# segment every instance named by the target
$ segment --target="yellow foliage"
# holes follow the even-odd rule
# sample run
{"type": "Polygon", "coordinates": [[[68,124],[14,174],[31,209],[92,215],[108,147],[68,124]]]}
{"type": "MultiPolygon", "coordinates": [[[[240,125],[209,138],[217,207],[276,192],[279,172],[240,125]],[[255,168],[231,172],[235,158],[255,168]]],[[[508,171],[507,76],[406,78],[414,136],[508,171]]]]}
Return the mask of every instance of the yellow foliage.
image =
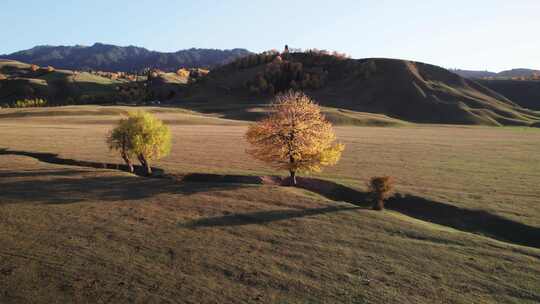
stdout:
{"type": "Polygon", "coordinates": [[[188,78],[190,76],[190,72],[189,70],[184,68],[181,68],[176,71],[176,73],[177,75],[184,78],[188,78]]]}
{"type": "Polygon", "coordinates": [[[271,113],[268,117],[249,127],[245,137],[252,146],[246,151],[255,158],[269,164],[278,169],[289,170],[294,183],[295,172],[321,172],[321,167],[337,164],[344,148],[344,144],[336,143],[336,138],[331,123],[327,121],[321,111],[319,106],[303,93],[291,91],[277,96],[271,106],[271,113]]]}
{"type": "Polygon", "coordinates": [[[127,118],[121,119],[117,127],[111,131],[107,139],[110,149],[119,151],[122,157],[130,168],[131,171],[131,157],[136,156],[146,169],[148,174],[152,173],[149,161],[162,158],[170,153],[171,145],[171,136],[170,129],[160,120],[155,117],[151,114],[144,111],[130,112],[127,118]]]}

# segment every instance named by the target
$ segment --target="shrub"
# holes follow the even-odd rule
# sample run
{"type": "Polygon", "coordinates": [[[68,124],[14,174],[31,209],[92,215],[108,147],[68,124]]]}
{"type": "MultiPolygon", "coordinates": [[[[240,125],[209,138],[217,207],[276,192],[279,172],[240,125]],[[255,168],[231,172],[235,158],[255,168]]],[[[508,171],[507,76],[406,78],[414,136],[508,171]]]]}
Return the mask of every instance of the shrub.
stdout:
{"type": "Polygon", "coordinates": [[[133,172],[132,157],[137,157],[137,158],[145,170],[147,175],[152,175],[152,170],[150,164],[151,160],[159,159],[169,154],[171,147],[171,134],[169,128],[160,120],[151,114],[143,111],[128,113],[128,117],[120,120],[116,128],[112,130],[107,138],[107,142],[110,149],[119,151],[121,156],[128,166],[130,172],[133,172]]]}
{"type": "Polygon", "coordinates": [[[296,186],[296,172],[320,172],[322,166],[335,165],[339,160],[345,145],[335,142],[335,135],[331,124],[322,114],[319,106],[303,93],[290,91],[287,93],[278,95],[272,104],[271,114],[266,118],[250,126],[246,134],[246,139],[252,147],[246,151],[255,158],[264,162],[268,163],[277,168],[289,171],[292,184],[296,186]]]}
{"type": "Polygon", "coordinates": [[[385,176],[381,177],[372,177],[368,183],[368,187],[371,193],[373,201],[373,209],[378,210],[384,210],[384,201],[388,198],[390,194],[393,190],[394,185],[394,181],[393,177],[389,176],[385,176]]]}
{"type": "Polygon", "coordinates": [[[35,98],[33,99],[24,99],[15,101],[15,104],[14,102],[13,107],[18,108],[40,107],[43,107],[47,105],[47,101],[44,99],[39,98],[35,98]]]}

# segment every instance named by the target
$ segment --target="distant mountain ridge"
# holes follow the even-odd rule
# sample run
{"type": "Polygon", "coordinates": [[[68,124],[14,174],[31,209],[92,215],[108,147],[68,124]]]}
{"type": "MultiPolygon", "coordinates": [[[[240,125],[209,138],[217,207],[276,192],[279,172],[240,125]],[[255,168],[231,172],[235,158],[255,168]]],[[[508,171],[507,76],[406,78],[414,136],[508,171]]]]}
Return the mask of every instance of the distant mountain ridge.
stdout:
{"type": "Polygon", "coordinates": [[[466,78],[486,78],[490,77],[495,78],[502,78],[525,77],[530,77],[536,74],[540,74],[540,70],[529,69],[521,68],[513,69],[499,72],[499,73],[488,71],[463,70],[461,69],[450,69],[450,71],[459,75],[466,78]]]}
{"type": "Polygon", "coordinates": [[[228,50],[192,48],[175,52],[163,52],[151,51],[143,47],[129,46],[125,47],[100,43],[96,43],[91,46],[76,45],[72,46],[52,46],[44,45],[6,55],[0,55],[0,59],[10,59],[40,65],[49,65],[59,68],[74,70],[82,70],[89,69],[107,71],[123,71],[127,72],[138,71],[148,67],[171,71],[183,67],[212,67],[228,63],[238,58],[252,53],[245,49],[237,48],[228,50]]]}

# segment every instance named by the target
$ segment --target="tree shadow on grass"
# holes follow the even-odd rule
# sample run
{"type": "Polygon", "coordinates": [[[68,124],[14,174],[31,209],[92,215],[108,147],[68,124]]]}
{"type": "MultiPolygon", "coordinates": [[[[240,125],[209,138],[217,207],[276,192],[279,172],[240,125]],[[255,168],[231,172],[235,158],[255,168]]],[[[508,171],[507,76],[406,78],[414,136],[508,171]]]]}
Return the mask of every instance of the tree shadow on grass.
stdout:
{"type": "Polygon", "coordinates": [[[34,170],[16,171],[12,171],[2,170],[0,173],[0,178],[21,178],[28,177],[51,176],[74,176],[79,175],[83,173],[87,173],[89,171],[81,170],[34,170]]]}
{"type": "Polygon", "coordinates": [[[323,208],[308,209],[294,210],[276,210],[247,213],[228,215],[217,217],[205,218],[196,220],[180,226],[188,228],[207,227],[216,227],[237,226],[255,224],[262,224],[295,218],[299,218],[337,212],[361,209],[360,207],[327,207],[323,208]]]}
{"type": "Polygon", "coordinates": [[[486,211],[461,208],[447,203],[439,202],[412,195],[403,195],[397,194],[388,200],[386,204],[387,208],[418,219],[450,227],[459,230],[488,236],[499,240],[532,247],[540,248],[540,228],[520,223],[486,211]]]}
{"type": "MultiPolygon", "coordinates": [[[[360,191],[356,189],[334,182],[315,178],[297,178],[297,187],[316,193],[332,201],[339,201],[346,202],[361,207],[369,207],[370,205],[369,201],[370,197],[369,193],[360,191]]],[[[283,181],[284,184],[288,183],[288,178],[283,181]]]]}
{"type": "MultiPolygon", "coordinates": [[[[74,159],[62,158],[57,155],[59,154],[50,153],[36,152],[24,151],[10,150],[3,148],[5,149],[0,149],[0,155],[11,155],[31,157],[43,162],[54,164],[74,166],[103,169],[112,169],[117,170],[128,171],[127,165],[123,164],[98,162],[78,160],[74,159]]],[[[143,167],[139,165],[134,165],[134,173],[138,175],[145,176],[145,171],[143,167]]],[[[156,167],[152,167],[153,174],[151,175],[154,177],[159,177],[164,174],[164,170],[156,167]]]]}
{"type": "Polygon", "coordinates": [[[105,175],[86,177],[66,177],[62,175],[58,176],[53,174],[51,178],[43,179],[39,178],[19,180],[0,179],[0,205],[17,203],[28,204],[67,204],[85,202],[100,203],[122,201],[141,201],[162,194],[172,194],[189,195],[201,193],[239,189],[251,185],[233,184],[203,183],[179,183],[166,179],[143,178],[127,175],[105,175]]]}

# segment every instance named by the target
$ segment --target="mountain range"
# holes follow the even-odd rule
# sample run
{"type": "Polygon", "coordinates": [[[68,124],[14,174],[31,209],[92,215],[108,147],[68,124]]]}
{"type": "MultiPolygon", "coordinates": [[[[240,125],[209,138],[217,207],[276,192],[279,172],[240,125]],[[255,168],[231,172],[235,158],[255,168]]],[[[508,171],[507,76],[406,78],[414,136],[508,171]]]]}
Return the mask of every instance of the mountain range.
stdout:
{"type": "Polygon", "coordinates": [[[10,54],[0,55],[0,59],[9,59],[44,66],[52,66],[56,68],[75,70],[85,70],[118,71],[131,72],[138,71],[148,68],[156,68],[167,71],[173,71],[183,67],[187,68],[196,67],[212,67],[230,62],[240,57],[252,54],[248,50],[239,48],[228,50],[193,48],[170,53],[153,51],[144,48],[132,46],[125,47],[100,43],[96,43],[91,46],[37,46],[30,49],[16,52],[10,54]]]}

